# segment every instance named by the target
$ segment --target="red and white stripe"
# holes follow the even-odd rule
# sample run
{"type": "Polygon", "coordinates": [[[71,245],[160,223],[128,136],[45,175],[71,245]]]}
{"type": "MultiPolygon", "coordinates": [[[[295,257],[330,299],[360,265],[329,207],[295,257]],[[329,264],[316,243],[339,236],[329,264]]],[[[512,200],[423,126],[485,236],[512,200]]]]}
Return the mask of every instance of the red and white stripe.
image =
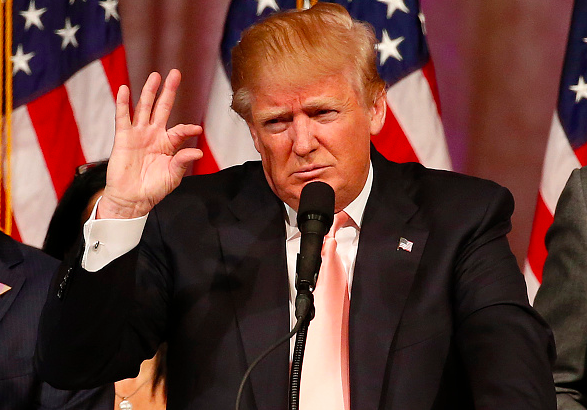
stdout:
{"type": "MultiPolygon", "coordinates": [[[[373,138],[373,143],[381,153],[391,160],[399,162],[416,161],[433,168],[452,169],[440,116],[438,95],[432,63],[430,61],[425,67],[407,76],[389,88],[387,93],[388,107],[386,121],[382,132],[373,138]]],[[[204,151],[204,157],[194,164],[194,173],[199,174],[211,173],[230,166],[240,164],[248,160],[259,159],[259,155],[254,148],[247,125],[230,107],[232,93],[229,81],[221,64],[218,62],[206,116],[204,122],[204,135],[198,140],[198,147],[204,151]]]]}
{"type": "Polygon", "coordinates": [[[524,274],[527,285],[530,302],[533,303],[536,294],[542,280],[542,272],[547,253],[544,241],[546,233],[553,221],[556,205],[563,189],[573,169],[581,167],[587,160],[584,150],[580,149],[574,152],[560,123],[557,113],[555,112],[547,145],[542,172],[542,176],[527,257],[525,263],[524,274]]]}
{"type": "Polygon", "coordinates": [[[440,104],[432,62],[430,61],[421,69],[416,71],[397,82],[387,92],[388,109],[385,126],[381,133],[371,139],[377,148],[387,159],[398,162],[419,162],[428,167],[440,169],[451,169],[451,163],[445,138],[440,113],[440,104]]]}
{"type": "Polygon", "coordinates": [[[59,199],[73,178],[76,167],[82,164],[107,158],[110,154],[114,136],[115,95],[120,85],[129,83],[124,48],[121,46],[107,56],[91,63],[79,71],[62,85],[41,96],[28,104],[17,108],[13,112],[11,169],[12,181],[11,188],[13,213],[17,231],[22,242],[38,247],[42,245],[50,219],[59,199]]]}
{"type": "Polygon", "coordinates": [[[200,136],[198,142],[198,148],[202,149],[204,156],[201,160],[194,162],[194,174],[208,174],[235,165],[241,164],[248,160],[261,159],[258,153],[254,148],[246,122],[231,109],[232,92],[229,80],[220,61],[217,63],[206,114],[204,120],[204,135],[200,136]]]}

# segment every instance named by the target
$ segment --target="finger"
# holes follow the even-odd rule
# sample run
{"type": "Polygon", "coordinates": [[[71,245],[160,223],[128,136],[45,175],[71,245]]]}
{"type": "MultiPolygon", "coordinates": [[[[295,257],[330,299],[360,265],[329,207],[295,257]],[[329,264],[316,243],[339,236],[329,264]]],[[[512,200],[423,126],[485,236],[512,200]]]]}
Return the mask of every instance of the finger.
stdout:
{"type": "Polygon", "coordinates": [[[196,125],[192,124],[178,124],[167,131],[170,143],[175,151],[184,143],[184,142],[190,138],[200,135],[203,131],[201,126],[196,125]]]}
{"type": "Polygon", "coordinates": [[[176,153],[171,161],[169,165],[170,169],[170,173],[177,179],[181,179],[185,173],[187,169],[191,164],[194,160],[198,160],[203,157],[203,153],[200,149],[194,148],[183,148],[176,153]]]}
{"type": "Polygon", "coordinates": [[[127,85],[121,85],[119,88],[116,99],[115,118],[115,127],[116,131],[125,131],[131,127],[130,114],[130,91],[127,85]]]}
{"type": "Polygon", "coordinates": [[[147,79],[144,85],[135,110],[133,121],[133,125],[145,125],[149,124],[153,107],[153,103],[156,97],[157,91],[161,82],[161,78],[160,74],[156,72],[152,72],[147,79]]]}
{"type": "Polygon", "coordinates": [[[178,88],[181,80],[181,75],[180,71],[176,69],[171,69],[166,79],[161,93],[155,104],[151,120],[151,123],[165,128],[175,100],[177,88],[178,88]]]}

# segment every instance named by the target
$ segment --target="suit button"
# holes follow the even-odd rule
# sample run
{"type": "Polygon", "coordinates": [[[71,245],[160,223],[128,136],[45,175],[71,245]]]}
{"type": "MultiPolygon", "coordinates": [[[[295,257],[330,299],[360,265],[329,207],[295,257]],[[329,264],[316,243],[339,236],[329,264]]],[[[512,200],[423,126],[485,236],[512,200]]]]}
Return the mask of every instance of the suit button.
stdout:
{"type": "Polygon", "coordinates": [[[62,300],[64,292],[65,289],[67,284],[66,280],[64,280],[59,284],[59,288],[57,293],[57,297],[62,300]]]}
{"type": "Polygon", "coordinates": [[[66,272],[61,283],[59,284],[59,288],[57,293],[57,297],[60,299],[64,298],[63,297],[64,291],[67,285],[68,280],[71,272],[72,272],[72,267],[69,267],[66,272]]]}

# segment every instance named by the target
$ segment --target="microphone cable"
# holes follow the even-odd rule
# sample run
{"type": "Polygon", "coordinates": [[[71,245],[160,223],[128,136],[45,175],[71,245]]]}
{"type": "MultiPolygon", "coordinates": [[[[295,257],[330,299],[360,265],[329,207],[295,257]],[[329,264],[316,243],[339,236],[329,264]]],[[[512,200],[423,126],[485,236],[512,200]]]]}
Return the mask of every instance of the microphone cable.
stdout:
{"type": "MultiPolygon", "coordinates": [[[[295,325],[291,331],[286,335],[280,339],[271,346],[254,360],[249,367],[245,373],[240,384],[237,395],[235,407],[235,410],[239,410],[241,400],[245,385],[252,371],[257,365],[257,364],[267,356],[274,350],[282,344],[290,339],[294,335],[299,332],[302,325],[306,322],[305,316],[298,319],[295,325]]],[[[307,330],[307,323],[306,328],[307,330]]]]}

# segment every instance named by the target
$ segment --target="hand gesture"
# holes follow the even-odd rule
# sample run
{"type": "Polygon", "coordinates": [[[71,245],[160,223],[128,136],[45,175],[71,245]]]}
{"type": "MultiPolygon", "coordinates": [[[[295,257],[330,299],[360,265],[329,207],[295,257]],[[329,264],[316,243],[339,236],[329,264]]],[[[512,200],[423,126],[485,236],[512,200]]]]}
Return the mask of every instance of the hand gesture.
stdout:
{"type": "Polygon", "coordinates": [[[161,76],[157,73],[151,73],[142,90],[132,122],[130,118],[129,101],[130,93],[128,87],[123,85],[119,89],[116,102],[115,139],[107,171],[107,181],[104,193],[98,207],[97,218],[131,218],[145,215],[160,201],[178,186],[191,161],[202,158],[202,152],[195,148],[182,148],[183,143],[188,139],[202,133],[202,127],[191,124],[179,124],[167,130],[166,126],[175,98],[182,74],[176,69],[170,71],[163,86],[160,96],[155,98],[161,82],[161,76]]]}

